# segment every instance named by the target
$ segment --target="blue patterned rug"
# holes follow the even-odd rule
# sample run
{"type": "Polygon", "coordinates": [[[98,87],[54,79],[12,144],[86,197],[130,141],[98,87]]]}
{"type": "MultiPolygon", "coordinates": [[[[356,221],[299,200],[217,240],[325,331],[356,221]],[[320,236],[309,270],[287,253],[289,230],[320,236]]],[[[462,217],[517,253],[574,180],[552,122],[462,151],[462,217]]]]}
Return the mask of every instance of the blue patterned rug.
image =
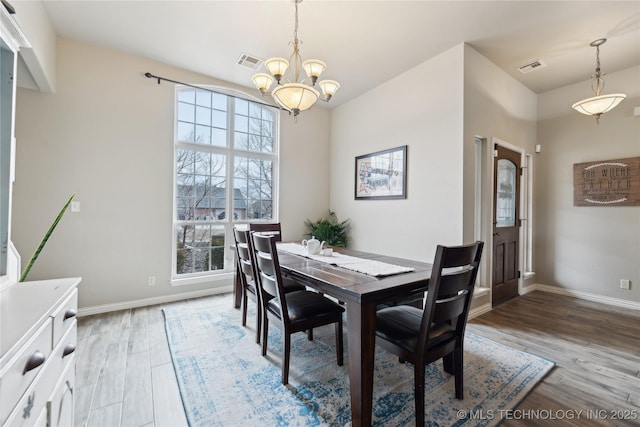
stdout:
{"type": "MultiPolygon", "coordinates": [[[[231,298],[226,296],[193,300],[163,309],[170,350],[187,418],[192,427],[208,426],[350,426],[350,408],[347,345],[345,341],[345,362],[343,367],[336,366],[334,326],[326,326],[314,330],[314,341],[308,341],[305,334],[293,334],[292,341],[289,386],[281,385],[281,333],[276,327],[270,328],[267,358],[260,356],[260,347],[255,342],[255,313],[250,310],[247,328],[241,327],[241,311],[232,308],[231,298]]],[[[464,400],[457,400],[454,395],[454,378],[443,371],[441,362],[428,365],[426,376],[426,418],[428,426],[491,426],[500,423],[500,410],[513,409],[555,364],[549,361],[467,332],[465,344],[465,369],[464,400]]],[[[373,412],[374,426],[410,426],[415,424],[413,397],[413,369],[410,364],[400,365],[396,357],[377,347],[375,363],[373,412]]]]}

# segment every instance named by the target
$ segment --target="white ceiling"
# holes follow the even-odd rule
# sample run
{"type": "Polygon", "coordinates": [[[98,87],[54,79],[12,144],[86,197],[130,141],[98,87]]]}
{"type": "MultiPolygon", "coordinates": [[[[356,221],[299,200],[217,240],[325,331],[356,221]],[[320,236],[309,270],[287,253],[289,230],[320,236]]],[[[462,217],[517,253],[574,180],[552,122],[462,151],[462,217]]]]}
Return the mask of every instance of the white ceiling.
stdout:
{"type": "MultiPolygon", "coordinates": [[[[609,40],[600,50],[602,70],[607,74],[640,64],[640,1],[339,1],[305,0],[299,7],[299,34],[302,58],[320,58],[329,65],[322,78],[338,80],[343,85],[330,104],[339,105],[464,41],[534,92],[541,93],[574,83],[588,81],[595,68],[595,48],[589,47],[591,41],[604,37],[609,40]],[[548,65],[525,75],[517,71],[517,67],[538,59],[548,65]]],[[[46,0],[44,6],[58,35],[119,50],[249,87],[253,70],[236,64],[241,54],[246,53],[264,59],[274,56],[290,57],[294,22],[294,4],[289,0],[267,1],[68,1],[46,0]]],[[[590,86],[585,83],[585,96],[590,94],[590,86]]],[[[425,81],[425,86],[439,83],[425,81]]],[[[151,69],[139,71],[155,73],[151,69]]]]}

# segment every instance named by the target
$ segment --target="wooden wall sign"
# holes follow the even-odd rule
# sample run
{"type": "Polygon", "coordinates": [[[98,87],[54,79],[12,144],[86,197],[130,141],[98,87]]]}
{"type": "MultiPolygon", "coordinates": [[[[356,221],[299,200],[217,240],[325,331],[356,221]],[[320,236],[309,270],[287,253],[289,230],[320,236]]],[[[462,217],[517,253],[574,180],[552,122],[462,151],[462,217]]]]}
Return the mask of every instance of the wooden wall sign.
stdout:
{"type": "Polygon", "coordinates": [[[631,158],[574,164],[573,174],[574,182],[574,206],[640,206],[640,156],[631,158]]]}

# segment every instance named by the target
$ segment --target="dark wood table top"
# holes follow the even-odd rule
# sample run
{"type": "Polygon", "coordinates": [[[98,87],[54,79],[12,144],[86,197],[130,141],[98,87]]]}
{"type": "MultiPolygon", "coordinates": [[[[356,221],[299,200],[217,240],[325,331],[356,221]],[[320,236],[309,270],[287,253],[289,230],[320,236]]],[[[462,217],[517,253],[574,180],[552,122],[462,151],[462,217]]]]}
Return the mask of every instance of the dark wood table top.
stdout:
{"type": "Polygon", "coordinates": [[[334,252],[346,255],[414,268],[415,271],[379,277],[360,273],[340,267],[301,256],[292,254],[283,250],[279,250],[278,254],[281,267],[283,273],[306,283],[320,291],[346,302],[354,302],[359,304],[389,300],[399,295],[426,290],[431,274],[432,264],[370,253],[339,248],[334,248],[334,252]]]}

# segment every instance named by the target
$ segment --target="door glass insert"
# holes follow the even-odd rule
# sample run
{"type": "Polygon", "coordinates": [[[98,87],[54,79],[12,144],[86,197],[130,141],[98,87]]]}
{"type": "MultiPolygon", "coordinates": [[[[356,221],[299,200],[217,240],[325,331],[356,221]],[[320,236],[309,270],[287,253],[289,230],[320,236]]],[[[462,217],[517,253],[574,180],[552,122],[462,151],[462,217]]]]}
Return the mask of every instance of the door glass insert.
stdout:
{"type": "Polygon", "coordinates": [[[497,163],[497,175],[496,204],[495,208],[496,216],[496,227],[510,227],[515,226],[516,204],[516,180],[517,166],[512,162],[505,159],[499,159],[497,163]]]}

